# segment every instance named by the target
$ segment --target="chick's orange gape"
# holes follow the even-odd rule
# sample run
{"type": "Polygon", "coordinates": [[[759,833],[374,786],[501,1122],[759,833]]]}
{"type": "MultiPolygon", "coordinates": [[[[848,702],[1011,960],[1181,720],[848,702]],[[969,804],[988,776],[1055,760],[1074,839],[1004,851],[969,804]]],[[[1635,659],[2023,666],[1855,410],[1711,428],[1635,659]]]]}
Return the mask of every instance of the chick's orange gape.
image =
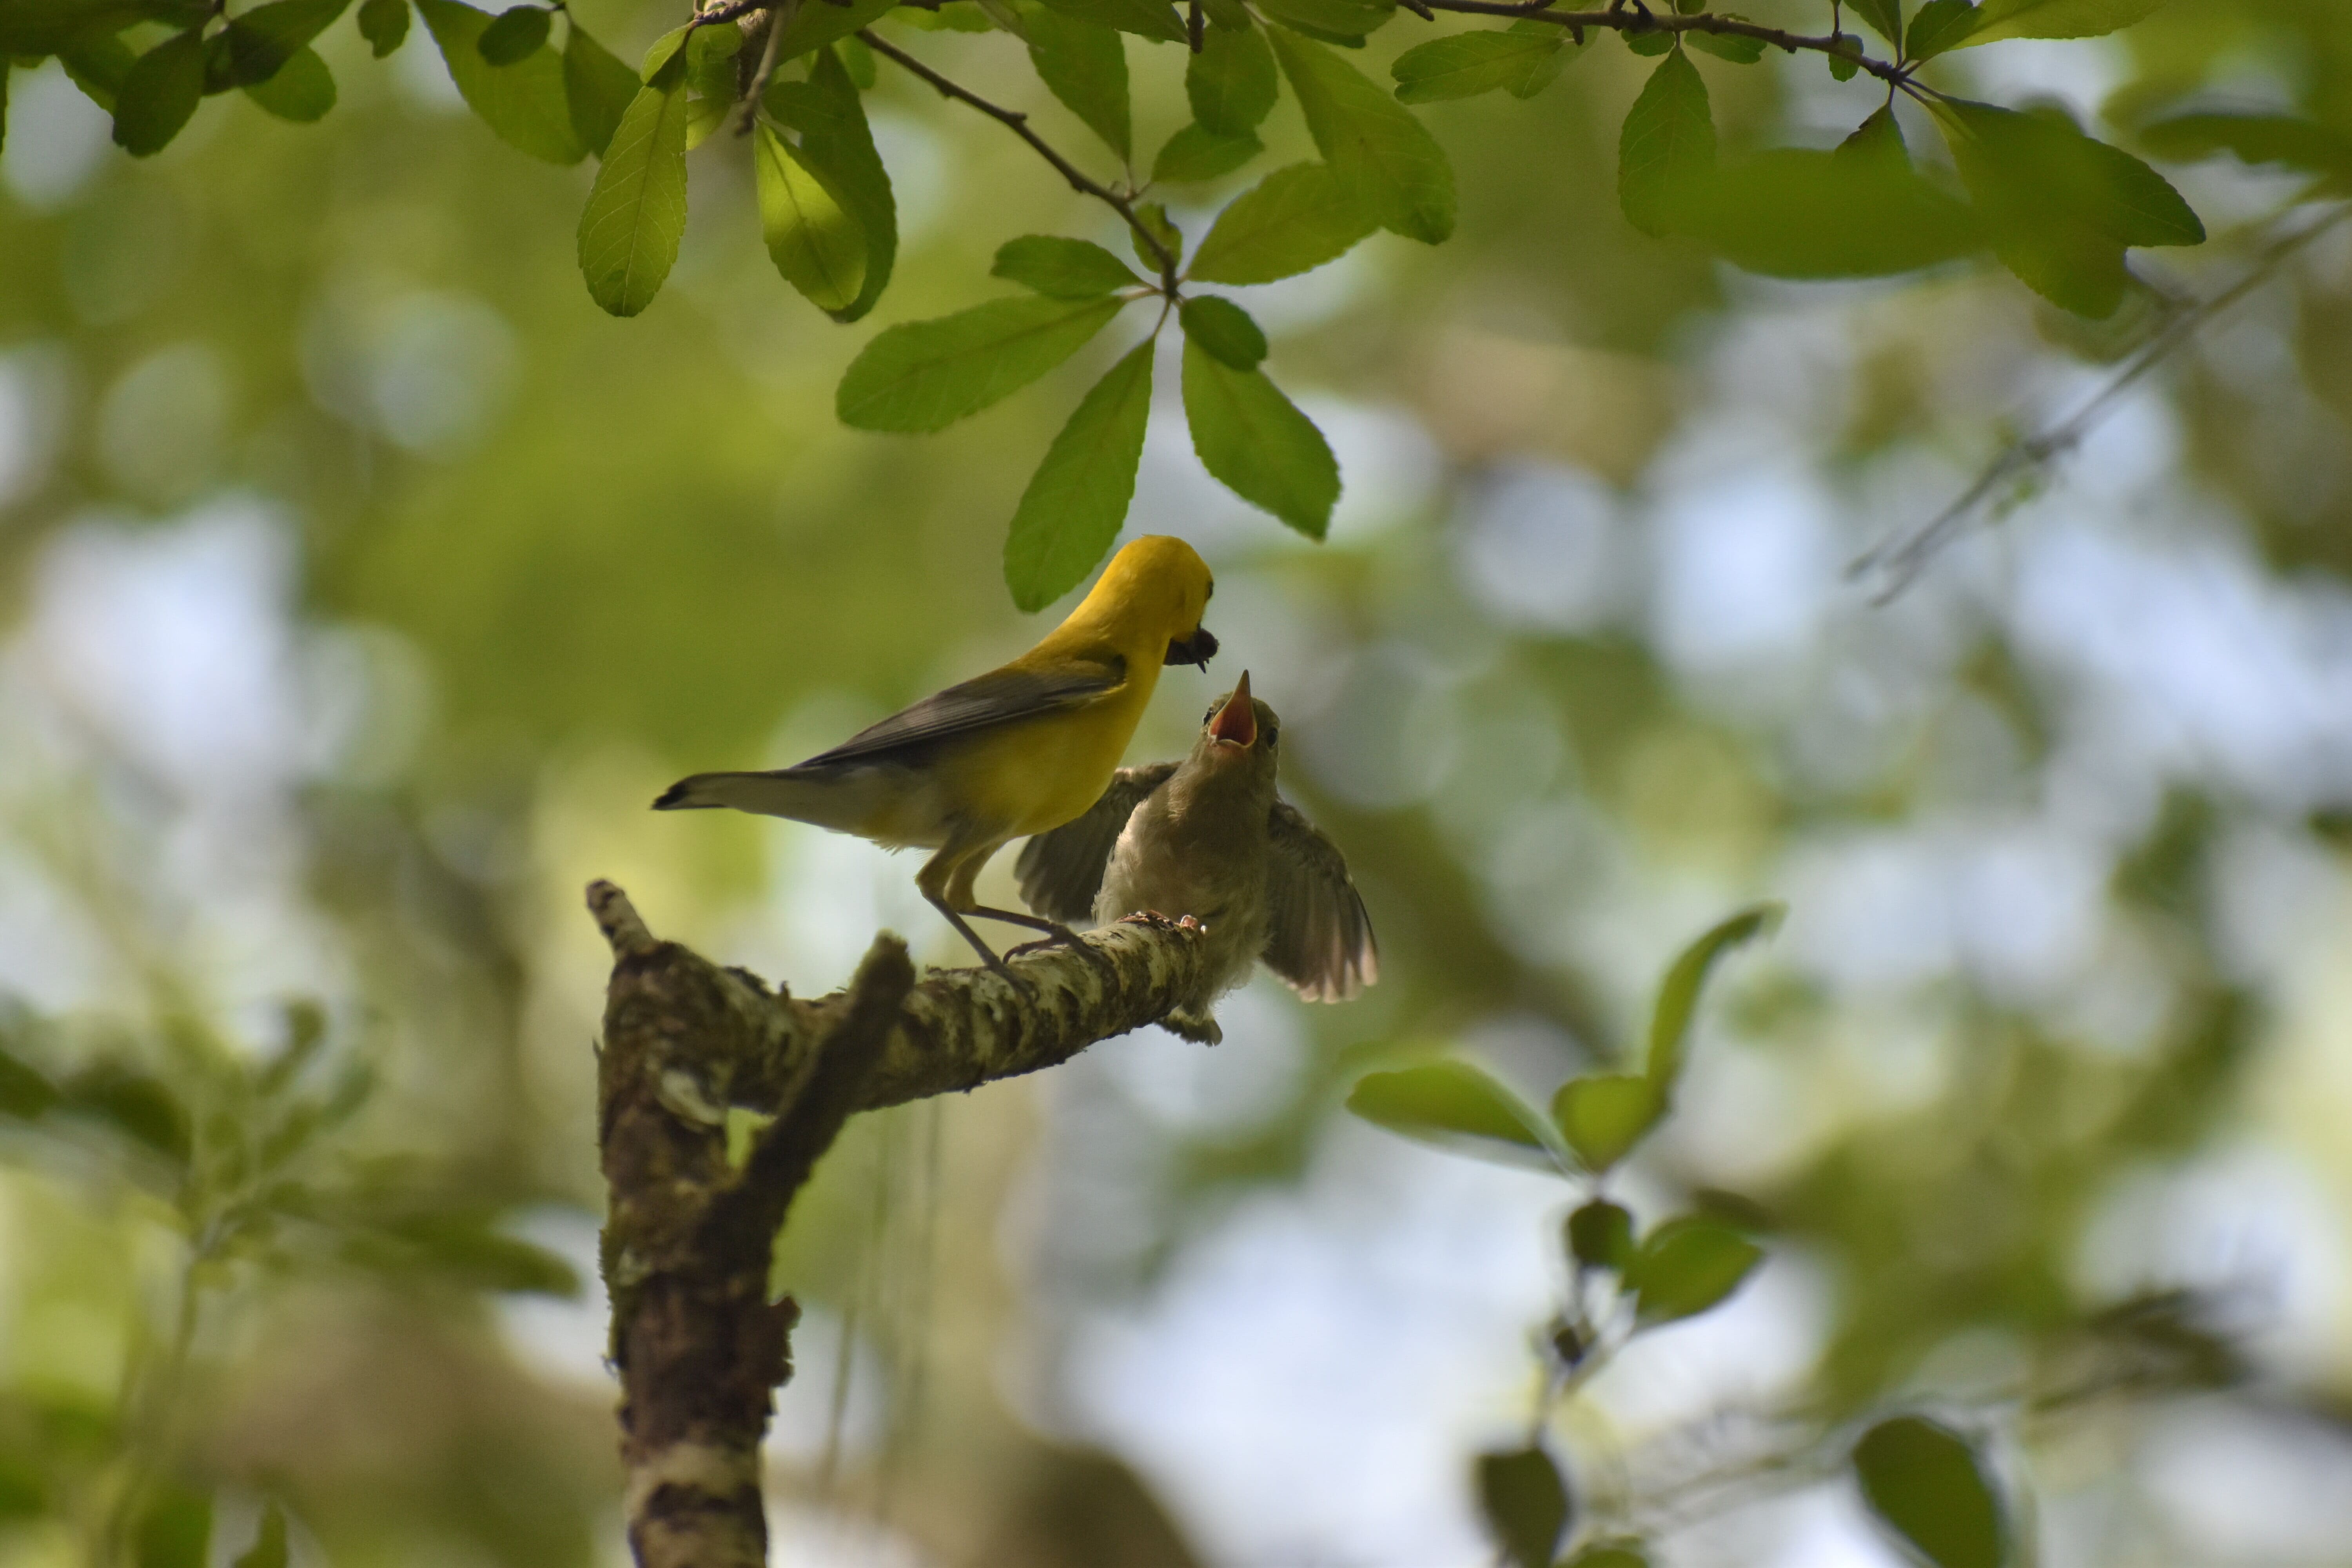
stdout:
{"type": "Polygon", "coordinates": [[[677,782],[654,803],[656,809],[731,808],[805,822],[885,844],[935,849],[915,879],[920,890],[993,970],[1010,972],[965,919],[971,915],[1042,931],[1059,941],[1076,941],[1067,926],[1050,919],[978,904],[973,883],[992,856],[1010,839],[1048,831],[1090,809],[1105,792],[1166,664],[1206,665],[1217,643],[1201,623],[1214,585],[1206,564],[1188,543],[1170,536],[1145,536],[1120,549],[1088,595],[1057,628],[1019,658],[935,694],[793,767],[773,771],[699,773],[677,782]]]}

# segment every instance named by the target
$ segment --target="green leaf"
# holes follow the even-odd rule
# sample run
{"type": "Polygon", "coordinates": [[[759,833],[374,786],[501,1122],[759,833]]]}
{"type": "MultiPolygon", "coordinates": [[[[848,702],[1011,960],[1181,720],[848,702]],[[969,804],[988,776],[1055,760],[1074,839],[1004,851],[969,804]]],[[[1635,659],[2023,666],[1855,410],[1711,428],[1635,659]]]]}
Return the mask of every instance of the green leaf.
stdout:
{"type": "Polygon", "coordinates": [[[1184,24],[1169,0],[1044,0],[1048,6],[1074,19],[1161,41],[1183,43],[1190,39],[1184,24]]]}
{"type": "Polygon", "coordinates": [[[1244,310],[1229,300],[1213,296],[1196,296],[1183,301],[1179,317],[1188,342],[1198,342],[1202,348],[1229,367],[1245,372],[1255,370],[1266,355],[1269,347],[1263,331],[1244,310]]]}
{"type": "Polygon", "coordinates": [[[274,0],[236,16],[209,42],[207,86],[215,90],[253,85],[268,79],[341,15],[351,0],[274,0]]]}
{"type": "Polygon", "coordinates": [[[134,157],[151,156],[169,143],[188,122],[204,94],[206,47],[200,29],[193,28],[161,42],[139,57],[124,79],[116,101],[112,136],[115,142],[134,157]]]}
{"type": "Polygon", "coordinates": [[[337,89],[329,67],[314,48],[306,47],[299,51],[266,81],[247,86],[243,90],[252,101],[278,118],[299,123],[315,122],[331,110],[337,100],[337,89]]]}
{"type": "Polygon", "coordinates": [[[728,121],[735,107],[740,79],[734,57],[740,52],[744,38],[739,27],[730,24],[713,24],[697,29],[688,37],[685,47],[688,93],[687,147],[693,150],[728,121]]]}
{"type": "Polygon", "coordinates": [[[1730,1295],[1762,1259],[1762,1249],[1724,1222],[1707,1215],[1686,1215],[1665,1223],[1646,1237],[1622,1277],[1627,1289],[1638,1293],[1637,1320],[1643,1324],[1665,1323],[1706,1311],[1730,1295]]]}
{"type": "Polygon", "coordinates": [[[1428,244],[1441,243],[1451,234],[1456,212],[1453,175],[1440,148],[1412,111],[1330,50],[1280,28],[1270,38],[1318,146],[1347,199],[1372,216],[1380,226],[1428,244]]]}
{"type": "Polygon", "coordinates": [[[1775,927],[1784,912],[1784,905],[1768,901],[1746,909],[1718,923],[1685,949],[1671,965],[1662,984],[1654,1012],[1647,1047],[1646,1076],[1662,1099],[1670,1100],[1683,1065],[1689,1026],[1710,970],[1724,952],[1775,927]]]}
{"type": "Polygon", "coordinates": [[[9,1051],[0,1047],[0,1114],[26,1121],[37,1120],[59,1101],[60,1094],[45,1076],[9,1051]]]}
{"type": "MultiPolygon", "coordinates": [[[[61,55],[76,39],[94,35],[110,35],[150,17],[154,8],[140,0],[13,0],[0,6],[0,56],[14,56],[26,62],[50,55],[61,55]]],[[[183,26],[200,26],[209,14],[208,8],[178,19],[183,26]]]]}
{"type": "Polygon", "coordinates": [[[138,1568],[205,1568],[213,1521],[213,1502],[210,1493],[168,1482],[159,1486],[136,1521],[132,1542],[132,1561],[138,1568]]]}
{"type": "Polygon", "coordinates": [[[1716,142],[1707,91],[1697,71],[1683,51],[1670,53],[1654,70],[1626,118],[1621,134],[1619,184],[1621,205],[1629,221],[1643,233],[1657,236],[1671,231],[1677,212],[1695,187],[1713,173],[1716,162],[1716,142]]]}
{"type": "Polygon", "coordinates": [[[1051,298],[1070,300],[1097,298],[1125,288],[1144,286],[1144,280],[1110,251],[1091,242],[1061,237],[1026,236],[1006,242],[996,253],[991,273],[1051,298]]]}
{"type": "Polygon", "coordinates": [[[638,74],[641,85],[651,83],[687,45],[695,29],[689,26],[681,25],[661,35],[649,46],[642,60],[638,74]]]}
{"type": "Polygon", "coordinates": [[[1989,226],[1996,254],[2021,279],[2061,307],[2095,319],[2113,313],[2128,281],[2122,255],[2127,246],[2198,244],[2205,232],[2196,216],[2160,175],[2135,157],[2083,134],[2063,117],[2024,113],[1960,100],[1942,100],[1936,115],[1961,175],[1989,226]]]}
{"type": "Polygon", "coordinates": [[[577,1272],[563,1257],[491,1228],[484,1215],[433,1215],[402,1219],[348,1237],[343,1249],[350,1261],[406,1278],[423,1268],[475,1290],[577,1298],[581,1288],[577,1272]]]}
{"type": "Polygon", "coordinates": [[[1368,36],[1394,17],[1396,0],[1257,0],[1257,9],[1268,19],[1304,36],[1348,47],[1362,47],[1368,36]]]}
{"type": "Polygon", "coordinates": [[[1184,82],[1194,120],[1207,132],[1228,139],[1250,135],[1272,110],[1278,93],[1276,62],[1263,33],[1255,28],[1234,29],[1220,26],[1205,29],[1201,52],[1189,56],[1184,82]]]}
{"type": "Polygon", "coordinates": [[[1618,1163],[1662,1117],[1666,1108],[1655,1087],[1645,1077],[1605,1075],[1569,1080],[1555,1094],[1551,1111],[1556,1125],[1588,1170],[1602,1173],[1618,1163]]]}
{"type": "Polygon", "coordinates": [[[898,0],[852,0],[845,5],[822,1],[800,5],[776,42],[775,57],[779,64],[845,38],[875,23],[893,8],[898,0]]]}
{"type": "Polygon", "coordinates": [[[1589,1544],[1560,1564],[1560,1568],[1650,1568],[1649,1559],[1640,1542],[1627,1538],[1615,1538],[1589,1544]]]}
{"type": "Polygon", "coordinates": [[[1253,26],[1252,16],[1240,0],[1202,0],[1202,9],[1205,17],[1212,25],[1231,31],[1246,30],[1253,26]]]}
{"type": "Polygon", "coordinates": [[[185,1166],[193,1150],[193,1136],[190,1114],[169,1087],[152,1075],[118,1063],[100,1061],[63,1082],[57,1110],[61,1112],[101,1122],[177,1166],[185,1166]]]}
{"type": "Polygon", "coordinates": [[[1075,301],[1021,296],[990,302],[947,317],[897,325],[877,335],[850,365],[837,390],[836,408],[843,423],[862,429],[910,433],[933,432],[991,405],[1068,359],[1115,316],[1124,302],[1113,297],[1075,301]]]}
{"type": "Polygon", "coordinates": [[[873,89],[879,79],[876,56],[863,39],[853,35],[836,40],[833,47],[839,56],[848,78],[860,91],[873,89]]]}
{"type": "Polygon", "coordinates": [[[772,260],[784,279],[814,303],[831,312],[845,309],[857,298],[864,285],[866,247],[861,226],[793,146],[762,123],[755,132],[756,179],[763,237],[772,260]]]}
{"type": "Polygon", "coordinates": [[[1131,157],[1131,123],[1129,77],[1124,47],[1117,30],[1082,21],[1041,6],[1026,14],[1028,52],[1034,68],[1048,89],[1125,162],[1131,157]]]}
{"type": "Polygon", "coordinates": [[[1675,50],[1677,33],[1658,27],[1642,31],[1627,30],[1620,34],[1630,51],[1637,55],[1654,58],[1675,50]]]}
{"type": "Polygon", "coordinates": [[[588,152],[601,158],[640,85],[636,74],[587,34],[576,20],[570,21],[562,61],[567,104],[573,133],[588,152]]]}
{"type": "Polygon", "coordinates": [[[1776,148],[1719,168],[1696,186],[1678,213],[1678,228],[1749,271],[1786,278],[1825,278],[1893,275],[1951,259],[1983,247],[1983,227],[1973,210],[1913,172],[1892,113],[1882,107],[1836,153],[1776,148]]]}
{"type": "MultiPolygon", "coordinates": [[[[1530,1152],[1559,1158],[1549,1126],[1534,1108],[1483,1070],[1459,1060],[1442,1060],[1399,1070],[1373,1073],[1360,1080],[1346,1100],[1346,1108],[1357,1116],[1402,1135],[1469,1152],[1510,1157],[1521,1163],[1530,1152]]],[[[1196,447],[1199,438],[1190,384],[1195,363],[1232,375],[1213,360],[1188,346],[1185,360],[1188,418],[1194,418],[1196,447]]]]}
{"type": "Polygon", "coordinates": [[[1508,1562],[1519,1568],[1549,1568],[1570,1521],[1570,1501],[1565,1482],[1550,1456],[1539,1445],[1521,1449],[1481,1454],[1476,1461],[1475,1479],[1483,1516],[1508,1562]]]}
{"type": "Polygon", "coordinates": [[[1180,128],[1163,145],[1153,163],[1151,176],[1153,182],[1190,183],[1217,180],[1241,168],[1265,149],[1263,143],[1253,134],[1221,136],[1195,121],[1180,128]]]}
{"type": "Polygon", "coordinates": [[[1268,282],[1310,270],[1344,254],[1378,226],[1370,216],[1350,199],[1328,164],[1305,162],[1277,170],[1222,210],[1192,259],[1189,276],[1202,281],[1237,285],[1268,282]]]}
{"type": "Polygon", "coordinates": [[[358,27],[371,47],[375,58],[386,58],[399,47],[408,34],[411,20],[408,0],[362,0],[358,16],[358,27]]]}
{"type": "Polygon", "coordinates": [[[1901,49],[1903,42],[1902,0],[1847,0],[1847,8],[1855,13],[1892,47],[1901,49]]]}
{"type": "Polygon", "coordinates": [[[415,5],[442,55],[453,81],[470,109],[504,142],[528,154],[560,165],[576,163],[589,150],[573,129],[562,58],[543,47],[512,66],[494,67],[481,57],[478,41],[493,18],[457,0],[415,0],[415,5]]]}
{"type": "Polygon", "coordinates": [[[1053,443],[1020,500],[1004,548],[1004,574],[1017,607],[1027,613],[1040,609],[1078,584],[1108,551],[1118,531],[1133,495],[1151,398],[1154,339],[1148,338],[1120,360],[1087,394],[1053,443]]]}
{"type": "Polygon", "coordinates": [[[1864,46],[1858,36],[1841,33],[1832,37],[1832,51],[1828,57],[1828,68],[1833,79],[1843,82],[1853,79],[1860,68],[1859,63],[1864,57],[1864,46]]]}
{"type": "Polygon", "coordinates": [[[1630,1267],[1636,1254],[1631,1213],[1616,1204],[1596,1198],[1570,1213],[1565,1227],[1569,1254],[1580,1268],[1622,1272],[1630,1267]]]}
{"type": "Polygon", "coordinates": [[[1984,0],[1978,11],[1975,25],[1961,43],[1951,47],[1967,47],[2010,38],[2073,38],[2101,36],[2137,23],[2154,12],[2163,0],[1984,0]]]}
{"type": "MultiPolygon", "coordinates": [[[[116,106],[119,93],[137,58],[118,36],[94,33],[79,36],[57,51],[57,57],[71,81],[93,101],[111,115],[116,106]]],[[[215,90],[211,85],[213,50],[207,46],[207,91],[215,90]]]]}
{"type": "Polygon", "coordinates": [[[1930,0],[1914,15],[1904,47],[1908,59],[1920,62],[1960,45],[1979,24],[1979,15],[1970,0],[1930,0]]]}
{"type": "Polygon", "coordinates": [[[510,66],[539,49],[548,41],[552,13],[541,6],[523,5],[512,6],[497,16],[483,30],[476,45],[484,60],[494,66],[510,66]]]}
{"type": "Polygon", "coordinates": [[[1871,1510],[1936,1568],[2000,1568],[2008,1556],[2001,1507],[1976,1454],[1967,1442],[1938,1424],[1921,1417],[1905,1415],[1874,1426],[1855,1446],[1852,1463],[1871,1510]]]}
{"type": "MultiPolygon", "coordinates": [[[[1182,236],[1168,215],[1163,203],[1139,204],[1135,209],[1136,216],[1143,226],[1165,247],[1171,258],[1181,258],[1182,252],[1182,236]]],[[[1130,228],[1131,248],[1143,266],[1156,273],[1161,268],[1160,259],[1144,241],[1142,236],[1130,228]]]]}
{"type": "Polygon", "coordinates": [[[232,1568],[287,1568],[289,1554],[287,1522],[282,1510],[274,1500],[265,1508],[253,1545],[235,1559],[232,1568]]]}
{"type": "Polygon", "coordinates": [[[1235,493],[1311,539],[1323,539],[1341,487],[1337,462],[1319,430],[1258,370],[1239,371],[1189,337],[1181,366],[1183,400],[1194,450],[1209,472],[1235,493]]]}
{"type": "Polygon", "coordinates": [[[2206,112],[2175,115],[2141,127],[2138,139],[2158,156],[2177,161],[2192,161],[2227,151],[2247,163],[2274,163],[2334,177],[2338,183],[2352,179],[2352,136],[2313,121],[2278,115],[2206,112]]]}
{"type": "MultiPolygon", "coordinates": [[[[658,291],[676,258],[687,216],[685,67],[682,56],[664,66],[653,83],[639,89],[614,132],[594,182],[578,229],[578,258],[592,298],[614,315],[632,316],[644,310],[658,291]]],[[[448,4],[451,0],[418,0],[423,5],[448,4]]]]}
{"type": "Polygon", "coordinates": [[[874,145],[874,133],[866,125],[866,105],[835,48],[820,50],[805,82],[772,82],[763,102],[769,113],[801,133],[801,159],[817,173],[866,236],[866,285],[846,309],[831,312],[835,321],[854,321],[873,309],[888,281],[898,247],[898,201],[890,195],[890,176],[874,145]]]}
{"type": "MultiPolygon", "coordinates": [[[[1720,34],[1694,29],[1682,34],[1684,40],[1688,47],[1737,64],[1754,64],[1761,59],[1765,49],[1764,40],[1749,36],[1736,34],[1720,34]]],[[[1727,18],[1740,19],[1733,17],[1733,14],[1726,13],[1727,18]]]]}
{"type": "Polygon", "coordinates": [[[1391,73],[1398,84],[1394,96],[1407,103],[1462,98],[1503,89],[1525,99],[1555,77],[1568,58],[1564,33],[1555,28],[1542,33],[1469,32],[1433,40],[1408,50],[1391,64],[1391,73]]]}

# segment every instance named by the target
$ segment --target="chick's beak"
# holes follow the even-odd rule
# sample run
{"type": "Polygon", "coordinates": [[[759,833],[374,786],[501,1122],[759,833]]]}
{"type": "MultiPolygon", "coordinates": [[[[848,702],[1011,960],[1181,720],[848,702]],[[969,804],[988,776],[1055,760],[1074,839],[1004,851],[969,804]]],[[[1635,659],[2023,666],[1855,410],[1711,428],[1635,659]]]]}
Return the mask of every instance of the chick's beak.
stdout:
{"type": "Polygon", "coordinates": [[[1250,690],[1248,672],[1244,671],[1234,690],[1211,721],[1210,732],[1214,741],[1234,744],[1245,749],[1254,744],[1258,731],[1250,690]]]}

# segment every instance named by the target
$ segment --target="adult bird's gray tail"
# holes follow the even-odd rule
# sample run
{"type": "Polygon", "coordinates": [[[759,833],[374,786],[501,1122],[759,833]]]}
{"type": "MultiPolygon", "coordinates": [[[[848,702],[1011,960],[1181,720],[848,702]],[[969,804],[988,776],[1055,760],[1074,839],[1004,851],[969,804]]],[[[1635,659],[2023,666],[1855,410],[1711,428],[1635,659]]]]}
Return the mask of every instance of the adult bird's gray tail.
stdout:
{"type": "Polygon", "coordinates": [[[888,814],[889,782],[885,771],[869,767],[837,768],[818,763],[772,771],[709,773],[692,775],[670,786],[653,803],[656,810],[728,808],[790,819],[887,840],[888,814]]]}

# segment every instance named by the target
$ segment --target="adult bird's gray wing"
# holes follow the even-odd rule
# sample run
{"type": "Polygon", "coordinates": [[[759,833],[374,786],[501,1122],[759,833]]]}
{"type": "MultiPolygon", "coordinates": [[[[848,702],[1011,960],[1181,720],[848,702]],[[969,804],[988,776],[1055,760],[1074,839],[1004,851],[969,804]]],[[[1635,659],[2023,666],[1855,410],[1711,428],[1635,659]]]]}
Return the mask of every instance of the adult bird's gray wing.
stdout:
{"type": "Polygon", "coordinates": [[[1111,852],[1134,809],[1177,771],[1178,763],[1166,762],[1118,770],[1104,795],[1086,812],[1063,826],[1028,839],[1016,861],[1015,873],[1022,897],[1034,913],[1070,924],[1090,918],[1111,852]]]}
{"type": "Polygon", "coordinates": [[[797,765],[810,767],[870,761],[916,750],[944,738],[1077,706],[1120,687],[1126,677],[1124,659],[1113,658],[1049,673],[1010,667],[992,671],[940,691],[862,731],[845,742],[797,765]]]}
{"type": "Polygon", "coordinates": [[[1270,932],[1262,961],[1308,1001],[1338,1001],[1351,998],[1378,978],[1378,951],[1370,919],[1338,847],[1289,803],[1277,801],[1272,812],[1269,878],[1270,932]]]}

